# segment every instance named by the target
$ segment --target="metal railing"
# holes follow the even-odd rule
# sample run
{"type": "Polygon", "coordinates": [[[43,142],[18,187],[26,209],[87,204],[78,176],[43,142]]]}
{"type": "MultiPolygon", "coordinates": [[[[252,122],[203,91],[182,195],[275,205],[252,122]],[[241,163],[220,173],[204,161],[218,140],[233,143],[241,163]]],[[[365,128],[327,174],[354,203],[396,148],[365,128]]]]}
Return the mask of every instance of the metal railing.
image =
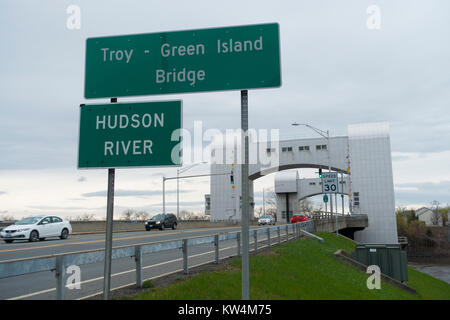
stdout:
{"type": "MultiPolygon", "coordinates": [[[[326,212],[321,211],[319,212],[315,212],[311,213],[310,218],[314,219],[312,220],[327,219],[334,219],[336,215],[336,213],[326,212]]],[[[367,216],[364,214],[356,214],[352,213],[354,214],[344,214],[344,217],[350,217],[367,216]]],[[[338,217],[342,217],[342,213],[337,213],[338,217]]]]}
{"type": "MultiPolygon", "coordinates": [[[[55,271],[56,281],[56,296],[58,300],[63,300],[65,295],[66,281],[66,269],[68,266],[89,264],[103,262],[105,256],[104,249],[96,249],[94,250],[82,251],[70,253],[12,260],[0,262],[0,279],[45,271],[55,271]]],[[[189,247],[207,244],[214,244],[215,248],[215,256],[214,263],[219,264],[219,251],[220,241],[237,240],[237,247],[236,256],[241,256],[241,231],[217,234],[179,239],[129,245],[125,246],[114,247],[112,251],[112,259],[117,259],[129,257],[134,257],[136,268],[136,285],[142,288],[143,280],[142,272],[143,268],[142,260],[143,255],[152,254],[159,252],[176,249],[181,249],[183,257],[183,272],[188,275],[189,269],[188,263],[189,255],[189,247]]],[[[294,224],[289,224],[251,230],[250,235],[254,240],[253,244],[254,249],[250,251],[258,252],[258,242],[263,241],[267,241],[267,247],[271,247],[274,237],[279,244],[290,239],[299,238],[302,234],[306,236],[315,238],[323,243],[321,238],[310,233],[314,231],[314,220],[307,221],[294,224]],[[285,233],[285,239],[282,239],[281,233],[282,229],[285,233]],[[276,231],[277,236],[273,237],[270,235],[276,231]],[[263,234],[263,239],[257,240],[263,234]]]]}

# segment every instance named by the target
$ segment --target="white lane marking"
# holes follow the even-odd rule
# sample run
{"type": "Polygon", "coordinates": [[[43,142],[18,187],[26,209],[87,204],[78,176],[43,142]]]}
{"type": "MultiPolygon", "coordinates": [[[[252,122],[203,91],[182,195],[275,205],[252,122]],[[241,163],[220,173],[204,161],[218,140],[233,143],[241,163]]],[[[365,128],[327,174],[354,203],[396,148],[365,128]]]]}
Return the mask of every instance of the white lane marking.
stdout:
{"type": "MultiPolygon", "coordinates": [[[[51,292],[56,290],[56,288],[48,289],[32,293],[24,295],[6,299],[7,300],[17,300],[29,297],[40,294],[51,292]]],[[[143,269],[146,269],[158,266],[175,262],[183,260],[182,258],[172,260],[168,261],[143,267],[143,269]]],[[[105,277],[101,277],[95,278],[82,281],[78,283],[70,284],[71,285],[90,283],[96,281],[101,280],[105,277]]],[[[129,270],[117,273],[111,275],[112,277],[136,271],[133,269],[129,270]]],[[[198,254],[190,256],[188,258],[192,258],[216,252],[214,251],[210,251],[198,254]]],[[[96,293],[92,295],[87,296],[76,299],[77,300],[85,299],[102,293],[104,292],[99,292],[101,293],[96,293]]],[[[143,280],[144,281],[161,277],[162,277],[168,274],[163,274],[143,280]]],[[[237,248],[237,246],[228,247],[219,249],[219,251],[237,248]]],[[[129,284],[111,289],[111,291],[125,287],[136,283],[131,283],[133,284],[129,284]]],[[[202,264],[191,266],[191,268],[202,265],[207,263],[202,263],[202,264]]],[[[269,246],[265,245],[257,248],[264,248],[269,246]]],[[[249,242],[249,246],[250,245],[254,244],[254,240],[253,242],[249,242]]],[[[276,237],[271,237],[271,239],[278,238],[278,236],[274,236],[276,237]]],[[[258,240],[258,242],[265,241],[263,238],[262,240],[258,240]]],[[[254,251],[254,249],[250,249],[249,252],[254,251]]],[[[180,271],[175,271],[177,272],[167,273],[170,274],[175,273],[180,271]]],[[[280,242],[285,242],[285,239],[280,242]]],[[[216,262],[213,259],[212,262],[216,262]]],[[[67,288],[69,285],[66,285],[67,288]]],[[[211,261],[207,262],[210,263],[211,261]]],[[[183,271],[183,269],[180,270],[183,271]]]]}
{"type": "Polygon", "coordinates": [[[32,293],[16,297],[5,299],[8,300],[17,300],[25,298],[32,296],[49,292],[54,291],[57,289],[55,288],[50,288],[52,289],[48,289],[37,292],[32,293]]]}
{"type": "MultiPolygon", "coordinates": [[[[56,288],[52,288],[48,289],[24,295],[11,298],[6,299],[8,300],[17,300],[29,297],[40,294],[51,292],[56,290],[56,288]]],[[[182,260],[182,258],[177,258],[179,259],[176,259],[151,265],[143,267],[143,269],[147,269],[167,264],[176,262],[182,260]]],[[[94,278],[86,280],[76,283],[68,285],[66,285],[66,288],[70,286],[81,284],[84,284],[96,281],[101,280],[105,277],[102,276],[100,277],[94,278]]],[[[128,270],[117,273],[111,275],[112,277],[117,276],[136,271],[136,269],[130,269],[132,270],[128,270]]],[[[189,258],[192,258],[216,252],[214,251],[209,251],[207,252],[189,256],[189,258]]],[[[226,247],[219,250],[226,250],[231,249],[237,247],[226,247]]],[[[159,278],[163,275],[158,275],[159,278]]]]}

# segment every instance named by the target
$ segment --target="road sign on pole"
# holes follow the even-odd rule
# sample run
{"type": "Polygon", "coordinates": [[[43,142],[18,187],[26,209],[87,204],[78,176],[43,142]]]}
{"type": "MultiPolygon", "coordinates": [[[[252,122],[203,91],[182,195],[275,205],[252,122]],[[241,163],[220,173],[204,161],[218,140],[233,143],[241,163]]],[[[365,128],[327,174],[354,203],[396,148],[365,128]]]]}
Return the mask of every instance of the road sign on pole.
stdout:
{"type": "Polygon", "coordinates": [[[166,101],[135,103],[123,103],[88,105],[81,105],[79,141],[78,168],[106,168],[129,167],[181,166],[181,153],[182,103],[179,99],[174,101],[166,101]]]}
{"type": "Polygon", "coordinates": [[[328,202],[328,196],[325,194],[323,197],[323,202],[326,203],[328,202]]]}
{"type": "Polygon", "coordinates": [[[338,180],[337,173],[335,172],[324,172],[322,175],[322,193],[326,194],[333,193],[337,193],[338,191],[338,180]]]}
{"type": "Polygon", "coordinates": [[[96,98],[198,92],[277,87],[281,86],[281,78],[279,36],[279,25],[275,23],[265,24],[155,33],[90,38],[86,40],[85,98],[96,98]]]}

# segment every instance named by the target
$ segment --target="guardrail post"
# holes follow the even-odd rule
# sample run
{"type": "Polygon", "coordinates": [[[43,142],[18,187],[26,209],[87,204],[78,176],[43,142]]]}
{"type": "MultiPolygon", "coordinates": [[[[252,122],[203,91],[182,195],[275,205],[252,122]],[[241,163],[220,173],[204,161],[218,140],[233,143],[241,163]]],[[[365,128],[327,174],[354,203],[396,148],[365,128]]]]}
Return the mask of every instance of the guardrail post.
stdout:
{"type": "Polygon", "coordinates": [[[277,227],[278,239],[278,244],[281,244],[281,239],[280,226],[277,227]]]}
{"type": "Polygon", "coordinates": [[[286,242],[288,242],[289,238],[289,230],[288,226],[290,225],[286,225],[285,230],[286,228],[286,242]]]}
{"type": "Polygon", "coordinates": [[[258,248],[257,235],[257,230],[254,230],[254,236],[253,234],[254,238],[254,250],[256,254],[258,248]]]}
{"type": "Polygon", "coordinates": [[[237,232],[237,256],[241,256],[241,243],[240,239],[241,233],[239,232],[237,232]]]}
{"type": "Polygon", "coordinates": [[[215,251],[215,263],[218,264],[219,264],[219,236],[217,233],[214,237],[215,251]]]}
{"type": "Polygon", "coordinates": [[[268,227],[267,230],[267,234],[268,248],[272,247],[271,246],[270,231],[270,227],[268,227]]]}
{"type": "Polygon", "coordinates": [[[142,255],[141,246],[135,246],[135,253],[136,271],[136,285],[140,288],[142,288],[142,255]]]}
{"type": "Polygon", "coordinates": [[[57,296],[57,300],[64,300],[65,296],[65,268],[64,264],[65,258],[65,256],[57,256],[56,259],[56,266],[55,275],[57,279],[57,284],[56,288],[57,296]]]}
{"type": "Polygon", "coordinates": [[[182,245],[183,259],[183,268],[184,274],[188,274],[188,250],[187,239],[183,239],[182,245]]]}

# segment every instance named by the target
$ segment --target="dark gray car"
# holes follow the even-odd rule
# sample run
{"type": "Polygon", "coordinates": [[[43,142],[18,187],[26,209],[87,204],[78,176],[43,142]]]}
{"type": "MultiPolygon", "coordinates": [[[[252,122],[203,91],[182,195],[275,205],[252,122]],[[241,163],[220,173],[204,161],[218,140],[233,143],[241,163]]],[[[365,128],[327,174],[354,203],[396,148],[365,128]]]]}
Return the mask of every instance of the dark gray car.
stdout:
{"type": "Polygon", "coordinates": [[[148,232],[152,229],[158,229],[163,230],[166,228],[172,228],[174,231],[177,227],[177,219],[175,215],[170,213],[166,213],[168,214],[159,214],[154,216],[149,220],[146,222],[145,227],[148,232]]]}

